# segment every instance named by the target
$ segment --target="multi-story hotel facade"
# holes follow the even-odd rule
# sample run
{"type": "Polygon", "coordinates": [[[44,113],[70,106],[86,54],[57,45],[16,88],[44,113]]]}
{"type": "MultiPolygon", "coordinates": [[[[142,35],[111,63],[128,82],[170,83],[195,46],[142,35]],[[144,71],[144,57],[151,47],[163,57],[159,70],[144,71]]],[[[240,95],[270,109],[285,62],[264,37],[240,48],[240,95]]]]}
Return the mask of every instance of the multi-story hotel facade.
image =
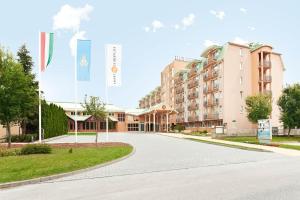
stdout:
{"type": "Polygon", "coordinates": [[[152,109],[156,106],[162,105],[168,110],[175,111],[169,116],[170,120],[169,125],[174,124],[180,124],[191,130],[209,130],[217,126],[224,126],[226,133],[244,135],[254,134],[256,126],[247,119],[247,114],[245,108],[245,100],[247,96],[255,95],[260,93],[272,95],[272,112],[270,118],[273,127],[281,128],[282,125],[279,120],[280,114],[277,101],[281,94],[283,86],[283,79],[284,67],[281,54],[274,52],[272,46],[254,43],[247,45],[242,45],[229,42],[222,46],[211,46],[202,52],[200,58],[192,60],[187,60],[175,58],[173,62],[165,67],[161,74],[161,84],[160,89],[161,100],[158,104],[148,103],[151,94],[140,100],[140,108],[152,109]]]}

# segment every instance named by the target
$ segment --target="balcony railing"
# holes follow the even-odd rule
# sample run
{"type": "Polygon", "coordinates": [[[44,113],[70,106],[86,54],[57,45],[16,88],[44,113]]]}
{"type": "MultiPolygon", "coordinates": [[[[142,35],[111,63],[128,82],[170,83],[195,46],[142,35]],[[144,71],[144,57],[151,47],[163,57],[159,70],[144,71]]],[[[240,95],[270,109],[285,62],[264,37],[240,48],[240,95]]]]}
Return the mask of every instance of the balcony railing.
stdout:
{"type": "Polygon", "coordinates": [[[180,88],[175,89],[176,94],[180,94],[180,93],[184,92],[184,88],[180,87],[180,88]]]}
{"type": "Polygon", "coordinates": [[[215,120],[219,119],[219,113],[214,113],[212,114],[204,114],[203,116],[204,120],[215,120]]]}
{"type": "Polygon", "coordinates": [[[272,80],[272,76],[268,75],[264,75],[263,77],[260,77],[260,80],[266,82],[271,82],[272,80]]]}
{"type": "Polygon", "coordinates": [[[272,91],[270,90],[265,90],[261,93],[267,95],[272,95],[272,91]]]}
{"type": "Polygon", "coordinates": [[[192,122],[199,121],[199,118],[196,116],[189,116],[188,119],[189,122],[192,122]]]}
{"type": "Polygon", "coordinates": [[[176,111],[180,113],[184,112],[184,108],[182,107],[180,107],[175,110],[178,110],[176,111]]]}
{"type": "Polygon", "coordinates": [[[195,110],[199,109],[199,105],[197,103],[193,103],[189,105],[188,108],[189,111],[195,110]]]}
{"type": "Polygon", "coordinates": [[[271,61],[265,60],[263,60],[263,61],[259,63],[259,67],[261,67],[261,66],[265,68],[270,68],[272,65],[271,61]]]}
{"type": "Polygon", "coordinates": [[[199,84],[200,83],[196,80],[191,81],[189,82],[187,87],[190,89],[190,88],[197,87],[199,84]]]}
{"type": "Polygon", "coordinates": [[[219,71],[217,70],[213,70],[212,73],[212,78],[217,78],[219,73],[219,71]]]}
{"type": "Polygon", "coordinates": [[[178,104],[184,102],[184,98],[178,98],[175,100],[176,104],[178,104]]]}
{"type": "Polygon", "coordinates": [[[198,92],[195,92],[188,94],[188,99],[193,99],[198,97],[198,92]]]}

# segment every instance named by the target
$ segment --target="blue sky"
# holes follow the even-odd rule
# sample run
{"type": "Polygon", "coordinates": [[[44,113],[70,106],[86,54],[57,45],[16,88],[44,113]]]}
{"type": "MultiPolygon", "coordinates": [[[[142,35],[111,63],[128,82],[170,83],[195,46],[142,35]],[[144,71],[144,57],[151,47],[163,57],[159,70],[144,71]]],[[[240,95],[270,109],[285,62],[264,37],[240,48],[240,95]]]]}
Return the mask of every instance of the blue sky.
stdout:
{"type": "Polygon", "coordinates": [[[53,61],[46,71],[42,76],[42,89],[45,93],[46,99],[52,101],[74,101],[74,58],[71,53],[69,44],[72,37],[78,33],[92,40],[91,82],[78,82],[78,99],[82,100],[85,94],[90,95],[104,97],[105,79],[104,72],[105,66],[104,46],[108,43],[120,43],[123,47],[122,78],[123,85],[119,88],[110,88],[108,94],[110,103],[125,107],[138,107],[138,100],[160,84],[160,71],[176,56],[180,56],[197,59],[207,44],[215,43],[222,44],[228,41],[250,42],[254,41],[273,45],[276,52],[282,53],[285,66],[285,83],[292,83],[299,82],[300,66],[300,39],[300,15],[298,11],[300,4],[297,0],[275,1],[266,0],[262,1],[256,0],[222,1],[218,0],[202,1],[197,0],[167,1],[140,1],[136,0],[118,1],[114,0],[108,1],[60,1],[56,0],[47,1],[29,0],[25,1],[9,0],[1,2],[0,22],[0,44],[15,53],[22,43],[26,43],[36,63],[38,52],[38,31],[54,31],[55,39],[53,61]],[[78,18],[65,18],[72,12],[78,18]],[[59,13],[59,17],[54,22],[54,17],[59,13]]]}

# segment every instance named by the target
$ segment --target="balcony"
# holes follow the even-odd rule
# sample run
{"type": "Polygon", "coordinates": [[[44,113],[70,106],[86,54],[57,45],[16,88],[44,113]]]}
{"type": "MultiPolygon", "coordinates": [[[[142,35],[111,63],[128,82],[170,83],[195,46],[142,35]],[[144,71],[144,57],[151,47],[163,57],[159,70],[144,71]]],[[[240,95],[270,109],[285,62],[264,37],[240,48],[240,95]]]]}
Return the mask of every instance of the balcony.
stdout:
{"type": "Polygon", "coordinates": [[[199,118],[196,116],[189,116],[188,119],[189,122],[192,122],[199,121],[199,118]]]}
{"type": "Polygon", "coordinates": [[[176,84],[174,85],[179,84],[183,82],[183,77],[179,77],[177,78],[176,78],[174,82],[176,84]]]}
{"type": "Polygon", "coordinates": [[[262,60],[264,61],[259,63],[259,67],[267,68],[271,68],[272,64],[271,61],[266,60],[262,60]]]}
{"type": "Polygon", "coordinates": [[[176,94],[179,94],[184,92],[184,88],[182,87],[178,88],[175,89],[176,94]]]}
{"type": "Polygon", "coordinates": [[[189,82],[187,87],[190,89],[194,87],[197,87],[199,84],[200,83],[196,80],[191,81],[189,82]]]}
{"type": "Polygon", "coordinates": [[[203,116],[204,120],[215,120],[219,119],[219,113],[214,113],[212,114],[204,114],[203,116]]]}
{"type": "Polygon", "coordinates": [[[177,118],[176,119],[176,123],[183,123],[184,122],[184,118],[183,117],[179,117],[177,118]]]}
{"type": "Polygon", "coordinates": [[[272,95],[272,91],[268,89],[265,89],[262,93],[261,91],[262,94],[267,95],[272,95]]]}
{"type": "Polygon", "coordinates": [[[198,97],[198,92],[193,92],[189,94],[188,95],[188,99],[193,99],[198,97]]]}
{"type": "Polygon", "coordinates": [[[196,68],[192,68],[189,73],[188,76],[188,77],[192,77],[196,75],[197,75],[197,71],[196,68]]]}
{"type": "Polygon", "coordinates": [[[183,103],[184,102],[184,98],[183,97],[181,98],[176,98],[175,102],[177,103],[175,104],[183,103]]]}
{"type": "Polygon", "coordinates": [[[184,108],[183,107],[179,107],[175,110],[180,113],[184,112],[184,108]]]}
{"type": "Polygon", "coordinates": [[[264,75],[262,78],[260,75],[260,81],[267,82],[271,82],[272,80],[272,76],[268,75],[264,75]]]}
{"type": "Polygon", "coordinates": [[[217,78],[219,74],[219,71],[217,70],[213,70],[212,73],[212,79],[217,78]]]}
{"type": "Polygon", "coordinates": [[[193,103],[188,106],[188,110],[191,111],[199,109],[199,105],[197,103],[193,103]]]}

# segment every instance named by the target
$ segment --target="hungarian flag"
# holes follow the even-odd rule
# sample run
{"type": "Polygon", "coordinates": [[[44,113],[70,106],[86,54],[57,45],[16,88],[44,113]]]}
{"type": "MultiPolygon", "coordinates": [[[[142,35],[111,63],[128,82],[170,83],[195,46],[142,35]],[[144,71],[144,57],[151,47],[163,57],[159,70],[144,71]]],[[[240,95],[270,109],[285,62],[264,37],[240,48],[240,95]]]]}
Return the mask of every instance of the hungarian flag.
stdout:
{"type": "Polygon", "coordinates": [[[43,72],[49,64],[51,61],[53,53],[53,47],[54,33],[52,33],[40,32],[40,50],[39,54],[40,64],[40,70],[43,72]]]}

